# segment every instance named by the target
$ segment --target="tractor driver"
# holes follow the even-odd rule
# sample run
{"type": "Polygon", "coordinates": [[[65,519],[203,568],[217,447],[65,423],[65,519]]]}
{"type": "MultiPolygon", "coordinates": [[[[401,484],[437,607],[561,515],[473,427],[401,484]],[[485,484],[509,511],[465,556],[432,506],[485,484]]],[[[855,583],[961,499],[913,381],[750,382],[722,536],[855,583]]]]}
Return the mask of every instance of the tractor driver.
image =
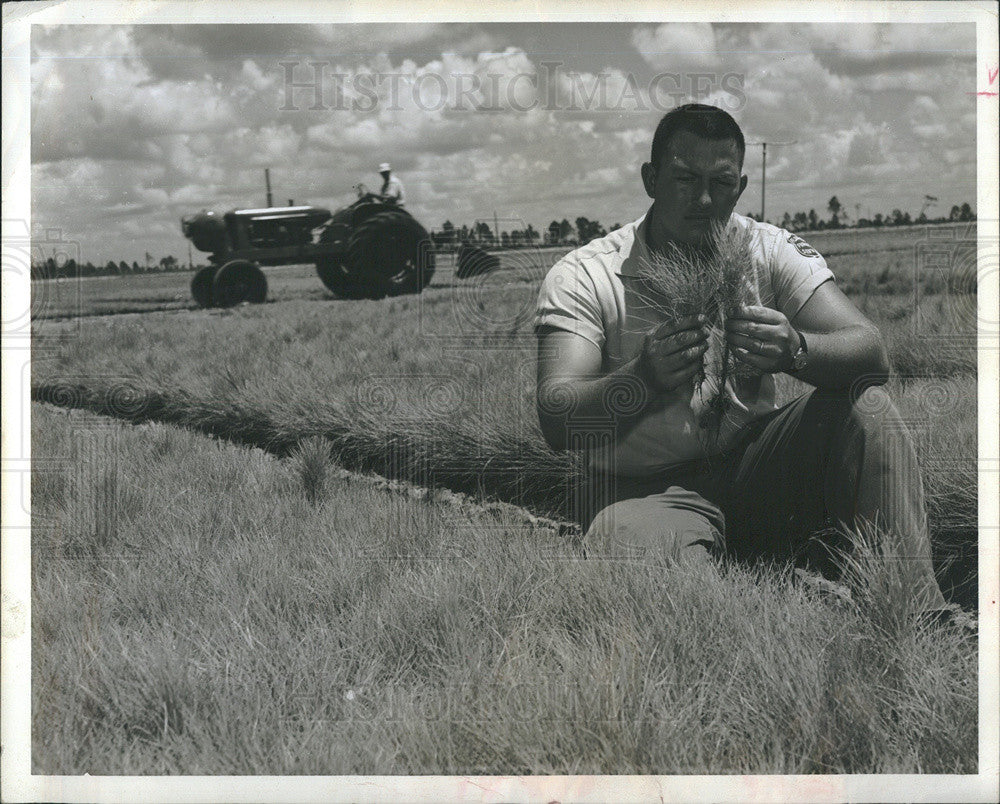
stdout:
{"type": "Polygon", "coordinates": [[[403,206],[404,202],[404,190],[402,182],[396,177],[391,175],[391,168],[389,163],[381,163],[379,167],[379,171],[383,179],[383,183],[380,191],[380,195],[383,202],[399,206],[403,206]]]}

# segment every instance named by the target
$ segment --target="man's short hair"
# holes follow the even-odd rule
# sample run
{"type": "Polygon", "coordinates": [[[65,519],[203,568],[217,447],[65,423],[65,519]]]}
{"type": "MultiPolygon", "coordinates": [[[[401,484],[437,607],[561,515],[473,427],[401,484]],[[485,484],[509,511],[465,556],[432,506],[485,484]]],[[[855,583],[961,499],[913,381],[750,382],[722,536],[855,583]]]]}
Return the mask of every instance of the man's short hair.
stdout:
{"type": "Polygon", "coordinates": [[[734,118],[726,111],[718,107],[697,103],[688,103],[667,112],[659,122],[653,138],[651,150],[651,162],[654,168],[658,168],[658,162],[662,158],[673,135],[681,131],[686,131],[706,139],[719,140],[733,139],[736,143],[741,167],[743,163],[746,148],[744,135],[734,118]]]}

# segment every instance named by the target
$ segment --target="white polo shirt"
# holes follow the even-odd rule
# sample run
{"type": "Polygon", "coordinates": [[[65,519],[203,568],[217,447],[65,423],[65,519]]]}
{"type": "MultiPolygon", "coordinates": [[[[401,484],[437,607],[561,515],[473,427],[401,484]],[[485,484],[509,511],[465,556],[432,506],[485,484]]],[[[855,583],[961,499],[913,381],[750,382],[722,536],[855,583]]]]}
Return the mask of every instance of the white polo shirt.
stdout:
{"type": "Polygon", "coordinates": [[[397,205],[402,206],[404,203],[404,192],[403,183],[396,177],[391,175],[383,184],[381,191],[382,195],[395,198],[397,205]]]}
{"type": "MultiPolygon", "coordinates": [[[[566,255],[548,271],[539,294],[534,327],[549,326],[573,332],[593,342],[602,352],[602,370],[605,375],[637,355],[643,335],[664,317],[647,303],[648,291],[639,293],[640,269],[649,262],[645,216],[566,255]]],[[[591,467],[621,475],[646,475],[679,463],[704,456],[708,447],[697,422],[703,405],[700,396],[687,387],[670,393],[666,406],[650,412],[614,446],[589,453],[591,467]]],[[[823,258],[802,239],[783,229],[734,214],[731,221],[754,230],[753,250],[756,263],[756,292],[761,304],[779,310],[791,321],[820,285],[834,277],[823,258]]],[[[727,380],[727,389],[732,401],[712,451],[725,449],[748,422],[775,409],[775,381],[770,374],[727,380]]],[[[714,333],[715,349],[721,344],[721,333],[714,333]]]]}

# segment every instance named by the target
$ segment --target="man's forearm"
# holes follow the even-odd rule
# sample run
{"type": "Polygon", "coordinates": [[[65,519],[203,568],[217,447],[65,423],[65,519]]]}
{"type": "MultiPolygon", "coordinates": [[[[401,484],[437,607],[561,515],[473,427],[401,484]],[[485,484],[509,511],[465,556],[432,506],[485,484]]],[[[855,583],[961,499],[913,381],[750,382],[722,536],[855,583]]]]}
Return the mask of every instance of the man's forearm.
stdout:
{"type": "Polygon", "coordinates": [[[546,440],[554,449],[561,450],[571,447],[567,438],[567,428],[575,422],[589,422],[596,426],[613,424],[615,437],[624,436],[656,403],[655,395],[639,369],[638,358],[634,358],[607,375],[591,379],[562,377],[549,380],[539,388],[538,410],[541,427],[546,440]]]}
{"type": "Polygon", "coordinates": [[[846,388],[858,384],[881,385],[888,379],[889,365],[888,356],[879,332],[871,327],[855,326],[828,333],[813,333],[802,331],[807,345],[808,363],[800,372],[795,372],[791,375],[819,388],[846,388]]]}

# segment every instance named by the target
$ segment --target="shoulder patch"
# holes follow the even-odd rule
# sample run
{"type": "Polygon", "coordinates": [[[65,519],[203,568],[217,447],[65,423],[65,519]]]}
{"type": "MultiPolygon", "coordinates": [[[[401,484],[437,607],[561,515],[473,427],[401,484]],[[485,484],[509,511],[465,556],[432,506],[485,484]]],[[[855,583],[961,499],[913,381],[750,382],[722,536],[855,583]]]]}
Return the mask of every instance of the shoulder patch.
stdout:
{"type": "Polygon", "coordinates": [[[801,238],[794,234],[789,234],[787,239],[790,244],[794,246],[797,251],[803,256],[809,258],[816,258],[821,256],[818,252],[801,238]]]}

